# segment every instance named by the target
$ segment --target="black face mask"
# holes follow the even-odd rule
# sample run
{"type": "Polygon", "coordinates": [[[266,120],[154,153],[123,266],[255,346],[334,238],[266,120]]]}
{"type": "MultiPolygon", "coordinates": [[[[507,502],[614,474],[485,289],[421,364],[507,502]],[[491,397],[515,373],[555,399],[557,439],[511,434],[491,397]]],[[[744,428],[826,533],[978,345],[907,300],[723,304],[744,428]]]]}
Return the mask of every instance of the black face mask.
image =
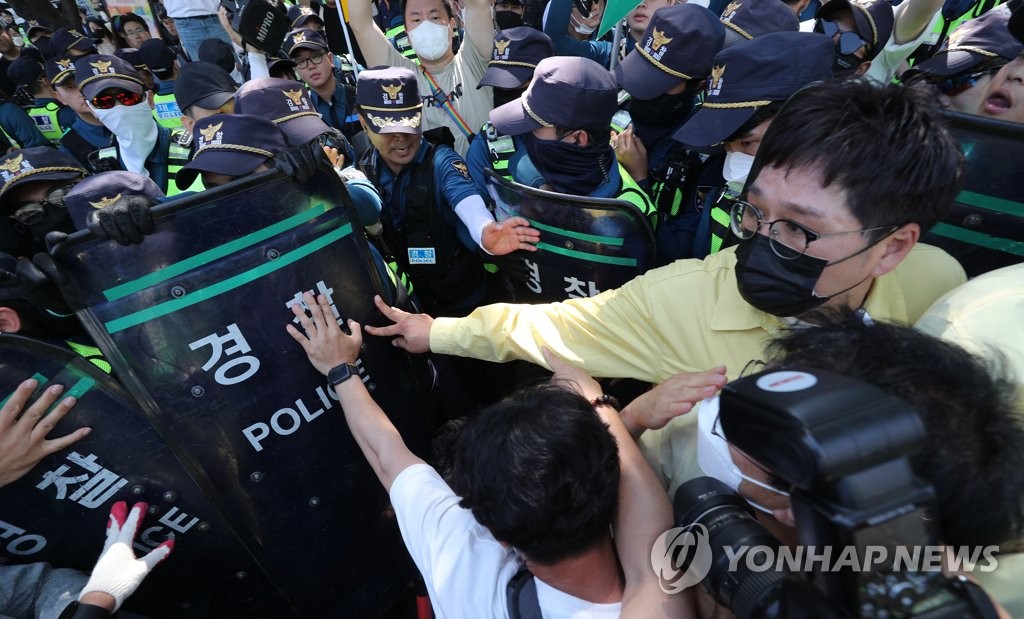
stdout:
{"type": "Polygon", "coordinates": [[[521,88],[517,89],[509,89],[493,88],[493,100],[495,108],[515,100],[519,99],[522,94],[525,90],[526,86],[525,85],[521,88]]]}
{"type": "Polygon", "coordinates": [[[776,316],[785,317],[797,316],[817,307],[829,299],[814,295],[814,288],[828,261],[812,257],[804,254],[794,260],[785,260],[777,256],[771,248],[768,237],[758,234],[751,239],[740,242],[736,252],[737,261],[736,272],[738,290],[745,301],[757,309],[776,316]]]}
{"type": "Polygon", "coordinates": [[[513,11],[495,11],[495,22],[499,30],[503,30],[521,26],[524,24],[523,16],[513,11]]]}
{"type": "Polygon", "coordinates": [[[45,203],[44,208],[45,218],[29,227],[17,222],[12,222],[15,229],[29,232],[35,240],[37,251],[46,251],[45,236],[52,231],[63,232],[69,234],[73,233],[76,229],[66,209],[45,203]]]}
{"type": "Polygon", "coordinates": [[[833,76],[838,77],[844,77],[852,75],[864,61],[864,60],[853,54],[846,54],[836,51],[832,69],[833,76]]]}
{"type": "Polygon", "coordinates": [[[692,108],[693,100],[688,88],[684,92],[675,94],[664,94],[649,100],[631,99],[629,111],[632,121],[652,126],[675,126],[684,121],[692,108]]]}
{"type": "Polygon", "coordinates": [[[583,147],[557,140],[546,140],[538,139],[528,132],[524,137],[528,156],[538,171],[552,186],[558,192],[582,196],[588,195],[609,179],[609,167],[614,156],[608,142],[599,142],[583,147]]]}

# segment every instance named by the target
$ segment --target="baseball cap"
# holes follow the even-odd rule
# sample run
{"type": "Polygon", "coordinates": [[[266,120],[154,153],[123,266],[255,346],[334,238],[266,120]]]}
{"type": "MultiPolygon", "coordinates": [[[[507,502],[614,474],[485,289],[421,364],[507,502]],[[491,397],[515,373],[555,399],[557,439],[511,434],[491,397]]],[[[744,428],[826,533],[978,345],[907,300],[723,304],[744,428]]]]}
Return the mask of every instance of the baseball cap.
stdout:
{"type": "Polygon", "coordinates": [[[284,49],[290,56],[296,51],[300,49],[305,49],[322,52],[329,51],[329,47],[325,38],[318,31],[310,29],[299,29],[291,31],[287,34],[284,45],[284,49]]]}
{"type": "Polygon", "coordinates": [[[975,66],[992,62],[1009,61],[1014,59],[1024,51],[1024,45],[1010,33],[1008,26],[1011,13],[1009,7],[1005,4],[990,10],[979,17],[965,22],[954,29],[938,52],[927,60],[914,66],[904,74],[903,79],[919,73],[944,77],[953,76],[970,71],[975,66]]]}
{"type": "Polygon", "coordinates": [[[125,61],[137,70],[150,70],[139,50],[134,48],[120,48],[114,51],[115,56],[125,61]]]}
{"type": "Polygon", "coordinates": [[[287,13],[287,17],[289,21],[291,29],[301,29],[308,20],[312,19],[316,21],[322,26],[324,26],[323,20],[312,9],[307,6],[293,6],[288,8],[287,13]]]}
{"type": "Polygon", "coordinates": [[[704,78],[710,69],[712,59],[722,48],[725,36],[725,28],[717,16],[704,7],[688,3],[663,7],[654,12],[640,43],[615,67],[614,74],[619,85],[636,99],[649,100],[661,95],[687,80],[704,78]]]}
{"type": "Polygon", "coordinates": [[[19,85],[26,85],[30,84],[41,77],[44,73],[42,64],[35,59],[23,56],[20,56],[7,67],[7,76],[15,83],[19,85]]]}
{"type": "Polygon", "coordinates": [[[64,197],[64,205],[77,229],[86,229],[88,212],[107,207],[119,199],[134,196],[141,196],[149,198],[162,198],[164,194],[152,179],[145,175],[126,171],[117,170],[91,175],[73,187],[64,197]]]}
{"type": "Polygon", "coordinates": [[[843,9],[849,9],[854,19],[855,25],[855,32],[865,41],[871,45],[870,55],[863,60],[871,60],[879,53],[892,34],[895,19],[892,4],[887,0],[831,0],[826,4],[822,5],[815,13],[815,18],[829,20],[834,19],[836,13],[843,9]]]}
{"type": "Polygon", "coordinates": [[[180,70],[179,75],[174,84],[174,97],[180,108],[184,110],[192,106],[197,106],[209,110],[217,110],[234,97],[237,87],[226,70],[218,66],[207,62],[198,61],[185,64],[180,70]]]}
{"type": "Polygon", "coordinates": [[[233,47],[228,43],[218,38],[208,38],[201,43],[198,50],[198,60],[214,64],[220,67],[229,73],[235,69],[235,53],[233,47]]]}
{"type": "Polygon", "coordinates": [[[538,62],[553,55],[553,44],[548,36],[535,28],[524,26],[495,31],[491,60],[477,87],[489,86],[508,89],[518,88],[528,83],[531,79],[538,62]]]}
{"type": "Polygon", "coordinates": [[[416,76],[410,69],[395,67],[377,67],[359,73],[357,87],[357,105],[367,122],[369,129],[375,133],[421,133],[422,104],[418,91],[416,76]]]}
{"type": "Polygon", "coordinates": [[[91,100],[104,89],[115,87],[119,87],[132,92],[140,94],[144,91],[144,83],[135,68],[124,60],[115,56],[101,55],[90,55],[82,58],[75,62],[75,78],[79,88],[87,100],[91,100]]]}
{"type": "Polygon", "coordinates": [[[53,30],[48,21],[41,19],[35,19],[31,20],[27,20],[24,25],[27,39],[31,39],[34,33],[41,30],[48,34],[52,34],[53,30]]]}
{"type": "Polygon", "coordinates": [[[71,57],[65,54],[61,56],[55,57],[47,60],[45,67],[46,74],[52,85],[58,86],[69,78],[74,79],[75,74],[74,61],[71,57]]]}
{"type": "Polygon", "coordinates": [[[87,172],[74,158],[48,146],[39,146],[12,151],[0,158],[0,203],[10,190],[27,182],[73,180],[84,176],[87,172]]]}
{"type": "Polygon", "coordinates": [[[725,26],[738,34],[745,39],[751,39],[761,35],[773,32],[794,32],[799,30],[799,19],[792,9],[780,0],[732,0],[725,8],[722,13],[720,19],[725,26]]]}
{"type": "Polygon", "coordinates": [[[542,127],[554,126],[569,129],[589,128],[602,126],[608,127],[612,117],[617,110],[618,87],[608,70],[592,60],[580,57],[553,56],[539,62],[532,81],[520,98],[493,109],[490,113],[490,119],[497,130],[507,135],[520,135],[542,127]]]}
{"type": "Polygon", "coordinates": [[[211,172],[236,177],[248,174],[286,148],[284,136],[272,122],[264,118],[247,114],[216,114],[197,121],[193,130],[194,142],[198,148],[192,160],[178,171],[175,180],[178,188],[183,190],[191,186],[200,172],[211,172]]]}
{"type": "Polygon", "coordinates": [[[725,140],[753,116],[757,109],[775,101],[785,101],[795,92],[810,83],[830,78],[833,59],[833,41],[821,33],[793,32],[778,32],[763,35],[722,50],[714,59],[703,104],[682,126],[673,136],[675,140],[696,148],[712,146],[725,140]]]}
{"type": "Polygon", "coordinates": [[[258,116],[273,122],[285,136],[288,143],[292,145],[306,144],[331,129],[323,120],[312,103],[304,85],[294,80],[266,77],[248,81],[239,88],[235,96],[235,113],[258,116]]]}
{"type": "Polygon", "coordinates": [[[175,58],[175,54],[164,41],[155,38],[146,41],[140,45],[139,51],[143,60],[153,74],[161,80],[170,78],[173,73],[175,58]]]}
{"type": "Polygon", "coordinates": [[[77,51],[92,53],[96,52],[95,44],[91,36],[87,36],[76,28],[62,27],[53,33],[49,46],[49,50],[52,55],[63,55],[69,50],[73,49],[77,51]]]}

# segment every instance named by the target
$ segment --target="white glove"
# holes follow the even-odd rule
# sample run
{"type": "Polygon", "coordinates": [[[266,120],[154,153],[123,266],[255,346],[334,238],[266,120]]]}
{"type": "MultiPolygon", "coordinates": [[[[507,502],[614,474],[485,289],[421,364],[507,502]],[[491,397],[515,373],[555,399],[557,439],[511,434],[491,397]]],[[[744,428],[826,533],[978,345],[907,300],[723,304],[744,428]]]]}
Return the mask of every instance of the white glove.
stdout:
{"type": "Polygon", "coordinates": [[[135,504],[128,514],[126,502],[120,500],[112,506],[106,531],[106,539],[103,550],[95,566],[87,583],[80,593],[79,601],[88,593],[95,592],[107,593],[115,599],[114,613],[118,610],[126,598],[130,596],[154,567],[169,555],[174,545],[174,540],[167,540],[141,558],[136,558],[132,546],[135,537],[141,524],[142,518],[147,509],[147,504],[140,502],[135,504]]]}

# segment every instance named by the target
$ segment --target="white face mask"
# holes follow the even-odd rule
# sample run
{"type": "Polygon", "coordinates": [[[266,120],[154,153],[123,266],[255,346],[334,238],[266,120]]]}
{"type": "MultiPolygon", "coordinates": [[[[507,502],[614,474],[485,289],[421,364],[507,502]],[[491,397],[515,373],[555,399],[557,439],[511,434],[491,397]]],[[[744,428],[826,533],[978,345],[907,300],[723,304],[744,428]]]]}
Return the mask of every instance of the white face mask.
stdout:
{"type": "Polygon", "coordinates": [[[723,170],[723,176],[725,180],[731,183],[737,183],[741,185],[745,182],[749,174],[754,161],[754,157],[745,153],[733,151],[726,154],[723,170]]]}
{"type": "Polygon", "coordinates": [[[12,37],[12,43],[14,46],[19,47],[19,48],[24,46],[24,41],[23,37],[19,36],[16,36],[12,37]]]}
{"type": "Polygon", "coordinates": [[[570,13],[570,21],[575,31],[580,35],[589,36],[596,30],[596,27],[587,25],[581,21],[577,20],[575,14],[570,13]]]}
{"type": "Polygon", "coordinates": [[[429,61],[437,60],[443,57],[451,48],[451,43],[448,26],[444,26],[431,21],[424,21],[414,29],[408,32],[409,39],[414,50],[419,57],[429,61]]]}
{"type": "MultiPolygon", "coordinates": [[[[737,466],[731,456],[727,441],[720,436],[722,432],[720,426],[716,429],[719,418],[719,396],[715,396],[701,402],[698,412],[698,464],[704,473],[721,481],[727,485],[734,491],[739,492],[740,482],[745,481],[785,497],[790,497],[788,493],[745,475],[737,466]]],[[[771,515],[773,510],[745,498],[751,506],[758,510],[771,515]]]]}
{"type": "Polygon", "coordinates": [[[116,105],[109,109],[96,109],[90,102],[89,106],[96,118],[116,136],[119,148],[119,153],[127,171],[148,175],[145,162],[156,143],[159,135],[158,126],[152,115],[152,111],[145,99],[135,106],[116,105]]]}

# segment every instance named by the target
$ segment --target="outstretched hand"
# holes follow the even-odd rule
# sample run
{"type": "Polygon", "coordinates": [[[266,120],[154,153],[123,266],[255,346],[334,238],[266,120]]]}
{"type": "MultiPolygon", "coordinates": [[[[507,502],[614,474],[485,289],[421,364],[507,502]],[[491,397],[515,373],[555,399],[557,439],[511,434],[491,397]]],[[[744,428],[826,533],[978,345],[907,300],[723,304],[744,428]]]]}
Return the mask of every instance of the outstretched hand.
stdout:
{"type": "Polygon", "coordinates": [[[726,383],[725,366],[720,366],[703,372],[683,372],[676,374],[637,398],[622,410],[622,418],[630,432],[635,436],[644,430],[651,430],[663,428],[672,419],[691,411],[698,402],[716,394],[726,383]]]}
{"type": "Polygon", "coordinates": [[[518,250],[537,251],[536,245],[540,239],[540,232],[534,228],[532,228],[527,220],[521,217],[512,217],[501,222],[493,222],[486,225],[483,229],[481,240],[482,247],[491,254],[500,256],[508,254],[518,250]]]}
{"type": "Polygon", "coordinates": [[[392,341],[393,345],[413,353],[424,353],[430,350],[429,344],[430,330],[434,319],[427,314],[413,314],[388,305],[378,296],[374,296],[374,303],[387,319],[391,320],[394,324],[383,327],[366,326],[366,331],[372,335],[382,337],[393,337],[392,341]]]}
{"type": "Polygon", "coordinates": [[[303,348],[313,366],[326,376],[332,368],[345,363],[354,363],[358,357],[362,341],[361,326],[355,321],[351,319],[347,322],[351,335],[344,333],[335,319],[328,299],[323,295],[318,295],[316,300],[309,291],[302,294],[309,312],[309,316],[299,303],[292,306],[293,313],[298,318],[304,334],[299,332],[294,325],[288,324],[285,329],[303,348]]]}
{"type": "Polygon", "coordinates": [[[64,398],[51,412],[47,412],[64,389],[59,384],[48,387],[32,405],[21,415],[25,405],[38,386],[36,379],[29,379],[22,382],[0,410],[0,488],[22,477],[44,458],[65,448],[82,439],[91,432],[91,428],[84,427],[62,437],[51,439],[45,438],[55,426],[75,404],[76,399],[72,397],[64,398]]]}

